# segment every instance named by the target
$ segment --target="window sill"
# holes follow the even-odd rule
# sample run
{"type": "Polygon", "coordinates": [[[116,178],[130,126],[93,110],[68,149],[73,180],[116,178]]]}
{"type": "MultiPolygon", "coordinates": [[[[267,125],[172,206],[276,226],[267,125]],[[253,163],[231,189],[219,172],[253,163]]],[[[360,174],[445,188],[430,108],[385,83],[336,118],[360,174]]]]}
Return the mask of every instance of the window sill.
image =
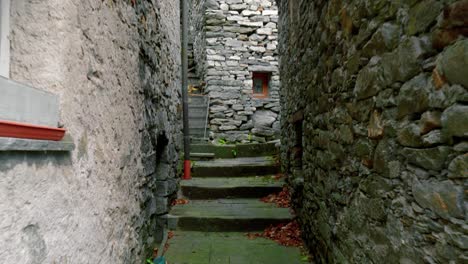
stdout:
{"type": "Polygon", "coordinates": [[[0,152],[5,151],[16,151],[35,152],[44,151],[65,152],[69,152],[75,150],[75,146],[72,139],[68,135],[63,140],[59,141],[37,140],[13,138],[0,137],[0,152]]]}

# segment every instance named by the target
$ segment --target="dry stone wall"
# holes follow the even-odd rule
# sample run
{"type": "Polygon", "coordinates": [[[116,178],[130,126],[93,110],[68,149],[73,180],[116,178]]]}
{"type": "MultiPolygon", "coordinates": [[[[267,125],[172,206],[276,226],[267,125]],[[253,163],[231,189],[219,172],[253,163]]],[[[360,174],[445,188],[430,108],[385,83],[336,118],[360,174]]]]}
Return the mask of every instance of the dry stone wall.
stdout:
{"type": "Polygon", "coordinates": [[[196,30],[191,34],[195,35],[194,42],[195,58],[205,58],[200,64],[198,72],[202,74],[201,79],[206,82],[205,91],[210,98],[209,128],[214,138],[221,138],[231,142],[264,142],[274,138],[279,132],[280,107],[279,102],[279,78],[277,44],[278,31],[277,27],[278,13],[276,2],[269,0],[207,0],[203,1],[194,1],[193,9],[202,11],[204,24],[202,28],[202,34],[196,30]],[[262,72],[270,75],[269,91],[267,98],[254,98],[253,93],[253,72],[262,72]]]}
{"type": "Polygon", "coordinates": [[[188,0],[190,13],[189,20],[189,41],[192,45],[193,51],[194,67],[195,67],[194,71],[199,79],[203,81],[206,71],[206,42],[204,30],[205,24],[205,0],[188,0]]]}
{"type": "Polygon", "coordinates": [[[294,206],[303,228],[304,239],[319,263],[464,263],[468,261],[467,203],[468,151],[468,15],[468,1],[418,0],[408,1],[365,0],[339,1],[282,0],[280,4],[280,59],[282,83],[281,95],[282,101],[282,163],[293,191],[294,206]]]}
{"type": "Polygon", "coordinates": [[[76,149],[68,155],[50,152],[24,153],[0,152],[0,263],[140,263],[152,254],[152,249],[161,233],[162,217],[168,210],[168,197],[175,193],[177,186],[176,172],[181,139],[181,116],[179,70],[180,60],[179,1],[134,1],[100,1],[51,1],[11,0],[11,79],[60,95],[60,120],[74,141],[76,149]]]}

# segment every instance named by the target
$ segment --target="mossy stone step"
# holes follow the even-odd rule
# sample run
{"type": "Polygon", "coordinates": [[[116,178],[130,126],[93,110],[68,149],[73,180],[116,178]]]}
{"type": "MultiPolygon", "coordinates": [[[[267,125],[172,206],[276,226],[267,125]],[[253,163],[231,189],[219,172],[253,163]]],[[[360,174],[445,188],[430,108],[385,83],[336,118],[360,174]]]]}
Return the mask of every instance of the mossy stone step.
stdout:
{"type": "Polygon", "coordinates": [[[195,137],[199,137],[199,138],[204,136],[205,134],[205,128],[190,128],[190,136],[195,137]]]}
{"type": "Polygon", "coordinates": [[[259,176],[235,178],[194,178],[190,180],[181,181],[181,189],[184,196],[190,199],[208,199],[231,198],[259,198],[281,191],[284,181],[282,180],[276,180],[270,175],[268,176],[259,176]]]}
{"type": "Polygon", "coordinates": [[[215,154],[213,153],[190,153],[190,156],[191,160],[210,160],[215,158],[215,154]]]}
{"type": "Polygon", "coordinates": [[[275,264],[304,264],[300,249],[296,247],[285,247],[280,245],[273,241],[262,238],[250,239],[242,232],[208,232],[186,231],[176,231],[173,238],[169,241],[170,245],[165,255],[168,262],[172,264],[219,264],[236,263],[275,264]]]}
{"type": "Polygon", "coordinates": [[[275,174],[279,172],[279,167],[276,163],[273,157],[251,157],[249,158],[219,159],[208,161],[200,161],[194,162],[192,176],[195,177],[242,177],[256,175],[264,175],[275,174]]]}
{"type": "Polygon", "coordinates": [[[171,217],[175,217],[177,230],[196,231],[208,231],[212,232],[217,231],[260,231],[271,225],[287,222],[291,221],[293,217],[288,208],[279,208],[274,204],[270,204],[264,203],[257,199],[220,199],[216,200],[191,200],[187,205],[178,205],[173,207],[171,213],[171,217]]]}
{"type": "Polygon", "coordinates": [[[191,152],[204,153],[204,152],[211,153],[215,153],[216,158],[255,157],[262,156],[273,156],[278,154],[279,152],[278,148],[275,143],[244,144],[230,145],[216,145],[209,143],[203,144],[191,144],[191,152]]]}

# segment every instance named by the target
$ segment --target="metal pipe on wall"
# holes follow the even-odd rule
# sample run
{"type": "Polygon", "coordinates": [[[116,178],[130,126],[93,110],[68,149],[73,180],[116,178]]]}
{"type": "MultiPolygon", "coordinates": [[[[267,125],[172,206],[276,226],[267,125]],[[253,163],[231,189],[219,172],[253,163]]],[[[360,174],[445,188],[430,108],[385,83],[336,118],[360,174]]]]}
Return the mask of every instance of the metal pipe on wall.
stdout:
{"type": "Polygon", "coordinates": [[[183,111],[183,127],[184,149],[184,172],[183,179],[187,180],[191,179],[190,145],[189,121],[188,112],[188,53],[188,6],[187,4],[188,0],[180,0],[181,9],[182,15],[182,22],[181,24],[182,28],[181,32],[182,36],[181,40],[182,44],[181,50],[182,72],[182,89],[183,111]]]}

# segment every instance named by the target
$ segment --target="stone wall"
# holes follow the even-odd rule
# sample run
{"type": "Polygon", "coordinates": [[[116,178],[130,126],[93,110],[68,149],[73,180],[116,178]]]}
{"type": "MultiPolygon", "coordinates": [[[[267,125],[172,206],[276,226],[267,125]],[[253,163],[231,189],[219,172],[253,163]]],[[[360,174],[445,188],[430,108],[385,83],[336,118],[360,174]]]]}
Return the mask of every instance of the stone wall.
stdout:
{"type": "Polygon", "coordinates": [[[279,77],[277,53],[277,26],[278,14],[276,2],[269,0],[209,0],[207,1],[194,1],[194,10],[201,10],[204,15],[204,27],[201,35],[197,32],[192,33],[198,36],[195,40],[194,51],[199,53],[193,57],[198,58],[204,57],[199,72],[203,73],[202,79],[206,82],[205,92],[210,96],[210,106],[209,127],[211,131],[211,137],[224,139],[229,142],[264,142],[274,138],[279,132],[279,77]],[[252,72],[265,72],[270,74],[269,91],[267,98],[254,98],[253,93],[252,72]],[[200,57],[200,51],[204,53],[200,57]]]}
{"type": "Polygon", "coordinates": [[[0,219],[0,263],[142,263],[144,257],[148,257],[161,231],[161,216],[167,212],[168,198],[177,188],[176,172],[181,139],[180,132],[181,115],[179,73],[180,57],[179,1],[166,0],[154,1],[110,1],[95,0],[87,1],[53,1],[11,0],[11,78],[60,95],[61,122],[74,140],[77,149],[68,155],[49,152],[45,153],[22,153],[0,152],[0,219]]]}
{"type": "Polygon", "coordinates": [[[190,3],[189,8],[190,13],[189,20],[189,41],[192,45],[193,49],[192,48],[195,69],[194,71],[200,80],[203,80],[206,72],[206,42],[204,29],[205,25],[205,16],[204,16],[206,8],[206,0],[189,0],[188,3],[190,3]]]}
{"type": "Polygon", "coordinates": [[[293,190],[294,206],[303,228],[304,239],[318,263],[466,263],[468,259],[467,213],[468,139],[468,40],[463,35],[468,36],[468,1],[439,1],[435,0],[413,1],[360,0],[344,1],[282,0],[280,4],[280,60],[282,83],[282,162],[293,190]]]}

